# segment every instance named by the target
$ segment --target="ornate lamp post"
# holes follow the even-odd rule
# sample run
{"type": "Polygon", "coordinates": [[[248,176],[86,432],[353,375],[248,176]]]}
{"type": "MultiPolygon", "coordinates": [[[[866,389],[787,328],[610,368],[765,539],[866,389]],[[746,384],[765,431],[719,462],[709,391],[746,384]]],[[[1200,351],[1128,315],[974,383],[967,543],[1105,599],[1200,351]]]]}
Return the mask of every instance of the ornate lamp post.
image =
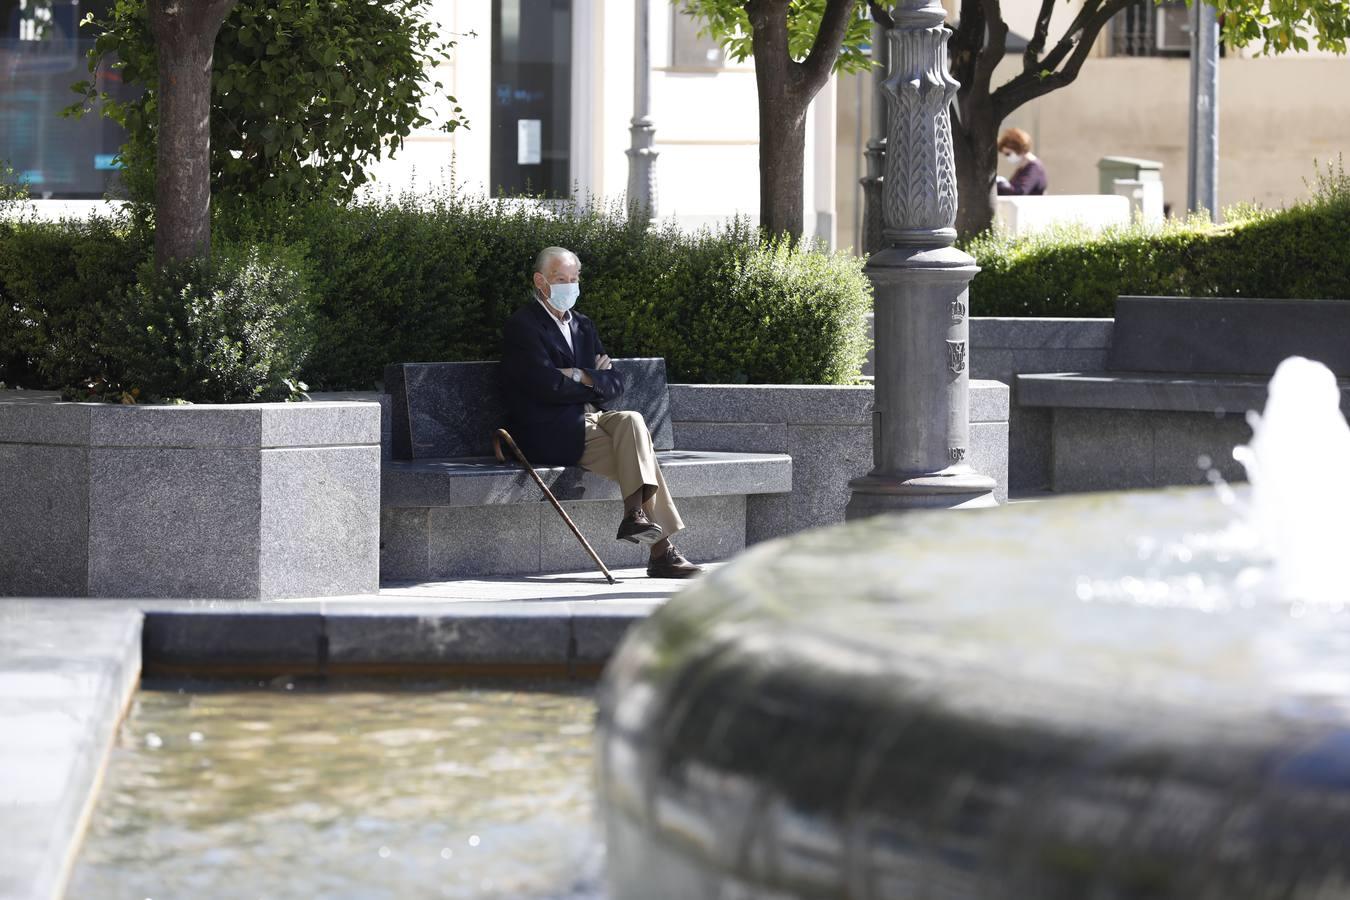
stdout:
{"type": "Polygon", "coordinates": [[[883,248],[882,200],[881,196],[885,164],[886,138],[886,103],[884,97],[883,85],[887,75],[887,29],[877,22],[873,27],[871,54],[878,66],[873,69],[873,89],[869,135],[865,156],[867,173],[860,181],[863,191],[863,206],[861,250],[872,255],[883,248]]]}
{"type": "Polygon", "coordinates": [[[894,14],[894,27],[889,33],[889,74],[882,86],[889,110],[882,203],[884,249],[870,258],[866,271],[874,287],[876,345],[873,471],[854,481],[845,517],[851,520],[893,510],[994,506],[994,480],[975,472],[968,463],[968,284],[978,270],[973,258],[954,248],[957,188],[949,109],[959,85],[948,73],[944,8],[938,0],[908,0],[894,14]]]}
{"type": "Polygon", "coordinates": [[[650,115],[650,105],[649,0],[637,0],[635,8],[634,114],[630,124],[631,146],[626,152],[629,160],[627,194],[630,218],[643,217],[651,220],[656,214],[656,175],[655,166],[658,153],[654,148],[654,125],[650,115]]]}

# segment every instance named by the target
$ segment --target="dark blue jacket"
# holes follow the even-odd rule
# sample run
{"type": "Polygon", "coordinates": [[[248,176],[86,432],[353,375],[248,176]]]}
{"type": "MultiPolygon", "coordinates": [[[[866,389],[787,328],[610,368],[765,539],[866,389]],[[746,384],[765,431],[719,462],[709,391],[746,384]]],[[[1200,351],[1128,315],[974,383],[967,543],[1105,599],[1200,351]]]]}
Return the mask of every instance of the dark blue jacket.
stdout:
{"type": "Polygon", "coordinates": [[[584,451],[584,415],[587,402],[599,408],[620,398],[625,388],[618,369],[594,370],[596,355],[607,355],[591,320],[573,309],[570,327],[574,352],[569,349],[554,319],[534,298],[513,314],[504,327],[501,366],[501,381],[508,414],[508,430],[531,464],[575,465],[584,451]],[[558,371],[562,368],[581,368],[592,377],[594,388],[575,382],[558,371]]]}

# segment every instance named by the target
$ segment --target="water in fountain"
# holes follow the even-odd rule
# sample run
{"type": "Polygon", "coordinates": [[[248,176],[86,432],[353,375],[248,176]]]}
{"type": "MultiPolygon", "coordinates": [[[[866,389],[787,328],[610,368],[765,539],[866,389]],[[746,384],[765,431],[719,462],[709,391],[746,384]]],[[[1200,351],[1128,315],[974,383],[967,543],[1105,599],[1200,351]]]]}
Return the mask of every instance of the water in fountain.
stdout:
{"type": "Polygon", "coordinates": [[[1249,520],[1272,555],[1282,597],[1325,605],[1337,610],[1348,600],[1343,556],[1345,521],[1350,508],[1350,429],[1340,411],[1340,390],[1334,375],[1324,364],[1293,356],[1279,365],[1270,383],[1264,414],[1248,413],[1254,436],[1248,445],[1234,449],[1234,456],[1246,468],[1251,487],[1249,520]]]}

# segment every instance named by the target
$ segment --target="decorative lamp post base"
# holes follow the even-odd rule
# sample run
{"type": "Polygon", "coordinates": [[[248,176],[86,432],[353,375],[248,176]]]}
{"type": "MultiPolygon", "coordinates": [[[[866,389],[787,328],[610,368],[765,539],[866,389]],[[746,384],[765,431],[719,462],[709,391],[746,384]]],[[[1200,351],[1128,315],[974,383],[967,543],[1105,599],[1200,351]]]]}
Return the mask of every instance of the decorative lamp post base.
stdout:
{"type": "Polygon", "coordinates": [[[970,256],[950,246],[895,246],[912,235],[889,229],[886,236],[894,245],[872,257],[865,270],[873,285],[877,353],[873,426],[874,436],[874,470],[850,484],[852,495],[844,514],[850,520],[886,512],[915,509],[966,508],[996,505],[994,480],[974,471],[968,463],[968,338],[969,282],[979,270],[970,256]]]}
{"type": "Polygon", "coordinates": [[[927,509],[965,509],[997,506],[994,480],[972,470],[942,473],[918,474],[912,476],[869,474],[850,482],[851,497],[845,509],[845,519],[851,521],[886,513],[927,509]]]}

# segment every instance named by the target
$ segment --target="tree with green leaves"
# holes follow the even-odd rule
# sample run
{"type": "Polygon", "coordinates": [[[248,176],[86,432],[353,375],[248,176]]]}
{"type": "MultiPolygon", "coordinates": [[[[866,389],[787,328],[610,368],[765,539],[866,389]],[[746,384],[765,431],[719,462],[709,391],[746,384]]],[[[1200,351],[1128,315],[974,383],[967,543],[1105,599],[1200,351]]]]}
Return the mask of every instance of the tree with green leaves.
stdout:
{"type": "Polygon", "coordinates": [[[684,11],[704,21],[706,31],[724,44],[730,57],[740,62],[754,56],[758,102],[760,143],[760,226],[767,232],[800,238],[803,228],[805,136],[807,108],[834,70],[857,71],[868,67],[871,61],[861,49],[870,34],[870,24],[857,14],[857,0],[683,0],[684,11]]]}
{"type": "MultiPolygon", "coordinates": [[[[802,152],[788,158],[778,144],[794,122],[804,122],[805,105],[824,82],[820,68],[854,72],[871,64],[861,50],[871,37],[863,12],[889,28],[891,10],[902,4],[888,0],[681,0],[683,11],[702,20],[706,32],[722,42],[733,59],[755,58],[761,129],[761,220],[769,230],[801,234],[802,152]]],[[[1086,0],[1078,7],[1063,6],[1069,21],[1055,29],[1055,0],[1040,0],[1035,26],[1017,73],[1002,85],[993,85],[994,70],[1005,56],[1008,31],[1000,0],[960,0],[959,19],[949,44],[951,73],[960,83],[952,124],[959,193],[957,230],[966,239],[988,229],[993,219],[998,133],[1004,119],[1024,104],[1073,83],[1107,22],[1138,0],[1086,0]]],[[[1212,0],[1221,14],[1222,40],[1231,47],[1258,45],[1264,54],[1319,48],[1344,54],[1350,34],[1350,4],[1342,0],[1212,0]]]]}
{"type": "MultiPolygon", "coordinates": [[[[124,180],[133,201],[156,204],[156,259],[160,262],[205,256],[209,252],[210,202],[344,200],[367,180],[366,168],[383,154],[396,152],[413,129],[432,124],[422,110],[442,85],[431,78],[432,67],[447,59],[454,42],[440,37],[427,16],[432,0],[116,0],[107,20],[85,20],[99,34],[89,59],[91,72],[112,59],[124,83],[144,86],[145,92],[135,100],[120,103],[100,92],[95,81],[74,86],[85,97],[74,109],[85,110],[101,99],[105,113],[125,127],[129,136],[120,154],[124,180]]],[[[460,107],[448,96],[449,113],[439,127],[451,131],[466,124],[460,107]]]]}

